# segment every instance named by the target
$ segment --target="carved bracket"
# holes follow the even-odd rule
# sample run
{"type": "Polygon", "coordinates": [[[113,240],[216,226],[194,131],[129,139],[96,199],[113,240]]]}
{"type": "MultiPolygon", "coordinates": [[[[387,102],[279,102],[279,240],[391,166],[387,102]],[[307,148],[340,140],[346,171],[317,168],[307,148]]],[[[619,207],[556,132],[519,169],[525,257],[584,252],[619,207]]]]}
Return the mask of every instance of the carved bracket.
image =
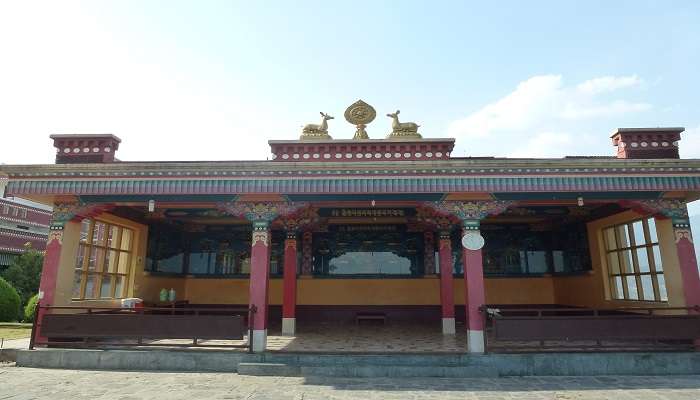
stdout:
{"type": "Polygon", "coordinates": [[[91,204],[79,202],[62,202],[60,203],[55,203],[53,209],[53,213],[50,225],[50,229],[55,230],[62,230],[67,222],[74,220],[80,220],[93,217],[114,207],[110,205],[100,204],[91,204]]]}
{"type": "Polygon", "coordinates": [[[278,221],[285,231],[289,233],[295,233],[301,230],[307,229],[318,224],[320,220],[317,209],[313,207],[304,204],[304,205],[288,215],[283,216],[278,219],[278,221]]]}
{"type": "Polygon", "coordinates": [[[652,199],[648,200],[642,200],[628,201],[626,205],[633,209],[637,210],[643,213],[650,213],[671,219],[672,223],[675,228],[689,228],[689,218],[686,204],[683,200],[675,199],[652,199]]]}
{"type": "Polygon", "coordinates": [[[230,202],[217,203],[217,209],[229,215],[245,218],[249,221],[264,221],[268,223],[281,216],[291,215],[300,208],[306,206],[306,203],[280,202],[243,202],[234,201],[230,202]]]}
{"type": "Polygon", "coordinates": [[[448,215],[452,215],[460,219],[466,228],[475,226],[478,230],[478,222],[490,215],[496,215],[501,213],[516,202],[510,201],[495,200],[479,201],[456,201],[449,200],[430,203],[438,211],[448,215]]]}

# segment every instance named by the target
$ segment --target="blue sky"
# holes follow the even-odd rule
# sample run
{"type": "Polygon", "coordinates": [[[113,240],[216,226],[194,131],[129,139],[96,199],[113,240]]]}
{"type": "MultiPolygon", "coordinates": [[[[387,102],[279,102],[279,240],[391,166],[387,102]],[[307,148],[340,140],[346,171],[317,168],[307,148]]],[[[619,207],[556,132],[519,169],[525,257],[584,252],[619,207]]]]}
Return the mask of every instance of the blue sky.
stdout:
{"type": "MultiPolygon", "coordinates": [[[[319,110],[335,115],[329,131],[336,138],[351,138],[354,129],[341,117],[345,108],[360,97],[376,107],[379,116],[367,129],[370,137],[381,138],[391,129],[386,113],[400,108],[402,120],[418,122],[425,137],[456,136],[456,155],[482,155],[556,157],[580,154],[613,155],[609,135],[616,127],[681,126],[688,128],[681,143],[681,156],[700,158],[700,74],[700,1],[503,1],[499,2],[317,1],[284,2],[262,1],[122,1],[0,2],[0,131],[3,137],[0,163],[51,163],[54,154],[47,136],[52,133],[110,132],[124,139],[118,156],[125,160],[263,159],[268,156],[267,139],[295,139],[304,123],[317,122],[319,110]]],[[[693,204],[693,214],[700,214],[700,206],[693,204]]]]}

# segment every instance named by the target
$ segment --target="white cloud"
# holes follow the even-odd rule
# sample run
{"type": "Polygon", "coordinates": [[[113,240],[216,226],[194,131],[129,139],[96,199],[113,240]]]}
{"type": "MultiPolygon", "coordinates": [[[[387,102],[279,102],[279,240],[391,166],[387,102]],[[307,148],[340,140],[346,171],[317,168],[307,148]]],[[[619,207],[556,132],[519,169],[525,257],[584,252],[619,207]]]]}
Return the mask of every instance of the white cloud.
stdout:
{"type": "MultiPolygon", "coordinates": [[[[484,155],[504,155],[529,157],[546,156],[561,156],[567,154],[585,154],[586,150],[581,144],[597,144],[587,134],[590,128],[586,125],[601,119],[648,111],[653,108],[650,103],[610,98],[617,90],[639,86],[643,81],[635,75],[618,77],[601,77],[588,80],[576,85],[565,85],[561,75],[543,75],[530,78],[518,84],[512,92],[469,115],[450,124],[447,132],[458,139],[458,146],[469,146],[467,154],[474,155],[484,149],[484,155]],[[489,142],[499,144],[496,151],[481,145],[479,139],[487,137],[489,142]]],[[[602,138],[608,132],[596,133],[602,138]]],[[[610,124],[610,131],[616,125],[610,124]]]]}
{"type": "Polygon", "coordinates": [[[681,140],[679,143],[679,152],[681,158],[696,158],[700,159],[700,125],[686,130],[685,132],[681,133],[681,140]]]}
{"type": "Polygon", "coordinates": [[[560,116],[563,118],[575,119],[618,115],[628,113],[646,111],[652,108],[651,104],[645,103],[633,103],[622,100],[617,100],[607,104],[587,106],[581,104],[567,105],[561,112],[560,116]]]}
{"type": "Polygon", "coordinates": [[[624,76],[618,77],[612,76],[608,76],[591,79],[583,82],[577,85],[576,88],[579,92],[592,95],[613,91],[624,88],[637,86],[641,84],[642,80],[635,75],[631,75],[629,76],[624,76]]]}

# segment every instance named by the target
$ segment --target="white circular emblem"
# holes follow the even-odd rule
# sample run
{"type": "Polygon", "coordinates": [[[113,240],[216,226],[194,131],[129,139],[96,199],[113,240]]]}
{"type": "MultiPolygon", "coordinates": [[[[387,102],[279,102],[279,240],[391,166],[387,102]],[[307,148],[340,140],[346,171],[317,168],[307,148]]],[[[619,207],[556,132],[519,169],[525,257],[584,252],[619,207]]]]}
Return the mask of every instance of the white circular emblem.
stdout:
{"type": "Polygon", "coordinates": [[[474,232],[467,232],[462,238],[461,242],[463,247],[469,250],[478,250],[483,248],[485,241],[483,237],[480,233],[474,232]]]}

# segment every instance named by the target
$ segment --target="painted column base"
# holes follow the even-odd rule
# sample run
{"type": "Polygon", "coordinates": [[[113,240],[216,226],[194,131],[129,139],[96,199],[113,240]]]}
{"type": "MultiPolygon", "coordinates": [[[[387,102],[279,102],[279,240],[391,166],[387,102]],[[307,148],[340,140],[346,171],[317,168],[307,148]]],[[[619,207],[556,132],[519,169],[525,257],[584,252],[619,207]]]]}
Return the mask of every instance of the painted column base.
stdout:
{"type": "Polygon", "coordinates": [[[253,340],[252,351],[257,353],[264,352],[266,348],[267,336],[267,329],[263,330],[253,330],[252,338],[253,340]]]}
{"type": "Polygon", "coordinates": [[[283,318],[282,321],[282,333],[283,335],[294,336],[295,334],[296,318],[283,318]]]}
{"type": "Polygon", "coordinates": [[[485,353],[484,342],[484,331],[478,330],[467,330],[467,337],[468,353],[485,353]]]}
{"type": "Polygon", "coordinates": [[[442,333],[446,335],[452,335],[456,334],[455,319],[456,318],[442,318],[442,333]]]}

